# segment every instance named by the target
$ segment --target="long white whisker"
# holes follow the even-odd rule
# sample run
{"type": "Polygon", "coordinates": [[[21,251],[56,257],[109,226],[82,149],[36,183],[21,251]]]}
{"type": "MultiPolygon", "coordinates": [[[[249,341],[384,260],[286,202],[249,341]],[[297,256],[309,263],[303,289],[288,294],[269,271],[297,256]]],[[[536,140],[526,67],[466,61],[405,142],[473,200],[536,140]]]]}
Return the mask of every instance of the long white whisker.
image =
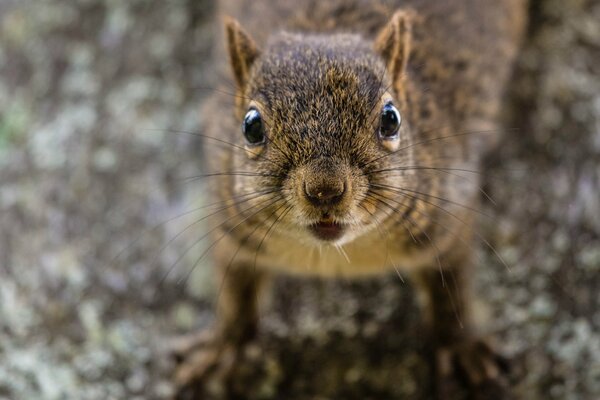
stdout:
{"type": "Polygon", "coordinates": [[[351,264],[350,258],[345,250],[342,245],[338,245],[336,244],[335,246],[339,253],[344,256],[344,257],[348,263],[349,264],[351,264]]]}

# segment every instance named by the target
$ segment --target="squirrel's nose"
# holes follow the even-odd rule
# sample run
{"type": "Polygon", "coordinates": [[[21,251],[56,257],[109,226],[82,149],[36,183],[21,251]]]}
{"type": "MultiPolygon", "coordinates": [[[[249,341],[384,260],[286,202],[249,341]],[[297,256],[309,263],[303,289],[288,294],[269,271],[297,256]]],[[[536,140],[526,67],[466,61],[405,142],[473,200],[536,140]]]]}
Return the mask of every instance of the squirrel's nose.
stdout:
{"type": "Polygon", "coordinates": [[[337,180],[335,181],[322,182],[309,181],[305,182],[304,188],[305,196],[309,202],[316,206],[335,205],[341,201],[346,190],[346,186],[345,181],[337,180]]]}

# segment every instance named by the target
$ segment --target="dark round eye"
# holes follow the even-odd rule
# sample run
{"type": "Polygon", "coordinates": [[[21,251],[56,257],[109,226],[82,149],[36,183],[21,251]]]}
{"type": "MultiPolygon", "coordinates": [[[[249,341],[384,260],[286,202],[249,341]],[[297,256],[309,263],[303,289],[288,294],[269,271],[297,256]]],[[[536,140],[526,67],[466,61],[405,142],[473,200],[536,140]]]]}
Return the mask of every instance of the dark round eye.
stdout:
{"type": "Polygon", "coordinates": [[[255,109],[250,109],[246,114],[243,121],[242,126],[242,131],[245,137],[248,144],[253,145],[257,145],[261,144],[265,141],[265,137],[263,127],[262,119],[259,112],[255,109]]]}
{"type": "Polygon", "coordinates": [[[383,107],[381,115],[380,127],[379,132],[380,137],[384,139],[391,139],[395,138],[398,134],[399,129],[401,125],[401,117],[399,112],[396,108],[392,103],[386,103],[383,107]]]}

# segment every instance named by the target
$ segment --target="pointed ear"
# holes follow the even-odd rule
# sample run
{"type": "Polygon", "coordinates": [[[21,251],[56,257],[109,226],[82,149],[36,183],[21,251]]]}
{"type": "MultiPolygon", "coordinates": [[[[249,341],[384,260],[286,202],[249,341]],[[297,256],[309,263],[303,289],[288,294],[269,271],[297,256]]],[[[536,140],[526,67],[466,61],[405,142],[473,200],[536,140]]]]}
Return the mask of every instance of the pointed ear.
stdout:
{"type": "Polygon", "coordinates": [[[415,12],[411,10],[397,10],[394,14],[389,22],[380,32],[375,41],[375,49],[382,57],[385,60],[388,73],[391,77],[395,88],[398,88],[397,83],[400,83],[404,77],[411,49],[412,33],[412,24],[415,16],[415,12]]]}
{"type": "Polygon", "coordinates": [[[248,81],[250,68],[255,60],[259,56],[260,52],[253,40],[242,28],[235,18],[225,17],[224,23],[226,32],[227,45],[231,64],[234,76],[238,85],[238,89],[243,90],[248,81]]]}

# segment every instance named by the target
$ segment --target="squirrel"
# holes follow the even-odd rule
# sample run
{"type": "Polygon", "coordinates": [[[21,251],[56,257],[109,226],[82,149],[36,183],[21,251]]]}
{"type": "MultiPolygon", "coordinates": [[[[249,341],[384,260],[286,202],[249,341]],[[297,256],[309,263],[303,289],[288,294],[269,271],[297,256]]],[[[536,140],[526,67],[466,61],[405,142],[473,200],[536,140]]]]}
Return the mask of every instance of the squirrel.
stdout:
{"type": "Polygon", "coordinates": [[[484,383],[501,383],[504,364],[498,351],[479,335],[471,315],[470,277],[475,263],[472,244],[479,238],[474,229],[480,192],[477,170],[481,158],[493,144],[504,90],[517,54],[526,19],[526,0],[439,1],[435,0],[257,0],[250,2],[227,0],[219,3],[224,18],[224,48],[215,59],[218,66],[229,62],[235,84],[235,96],[215,91],[204,108],[207,136],[222,143],[210,155],[207,169],[219,176],[213,195],[223,206],[217,217],[213,256],[221,282],[217,307],[217,323],[209,345],[195,351],[189,345],[175,376],[179,399],[201,398],[210,376],[227,376],[242,348],[258,334],[259,300],[269,275],[276,273],[358,278],[388,273],[395,268],[408,272],[424,300],[425,318],[430,327],[437,356],[438,395],[445,398],[443,380],[459,372],[466,376],[470,391],[485,390],[484,383]]]}

